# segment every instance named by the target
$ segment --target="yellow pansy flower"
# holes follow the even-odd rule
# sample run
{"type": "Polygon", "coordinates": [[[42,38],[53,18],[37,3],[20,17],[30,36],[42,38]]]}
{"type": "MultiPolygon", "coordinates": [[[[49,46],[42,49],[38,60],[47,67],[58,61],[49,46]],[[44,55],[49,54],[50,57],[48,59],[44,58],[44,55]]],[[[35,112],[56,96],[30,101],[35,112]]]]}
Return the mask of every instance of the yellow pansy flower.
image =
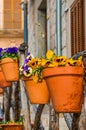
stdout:
{"type": "Polygon", "coordinates": [[[39,79],[40,78],[36,75],[34,75],[33,78],[34,82],[37,83],[38,83],[39,79]]]}
{"type": "Polygon", "coordinates": [[[50,66],[48,65],[52,62],[50,60],[42,59],[41,62],[41,66],[43,67],[45,67],[50,66]]]}
{"type": "Polygon", "coordinates": [[[23,69],[21,65],[19,69],[21,71],[23,71],[23,69]]]}
{"type": "Polygon", "coordinates": [[[32,60],[28,62],[28,65],[33,69],[35,69],[37,67],[38,63],[38,59],[37,58],[33,58],[32,60]]]}
{"type": "Polygon", "coordinates": [[[26,69],[23,73],[25,77],[30,77],[32,74],[32,68],[30,66],[26,72],[26,69]]]}
{"type": "Polygon", "coordinates": [[[78,60],[82,61],[82,57],[81,55],[78,59],[78,60]]]}
{"type": "Polygon", "coordinates": [[[55,54],[52,50],[48,50],[46,54],[46,58],[49,59],[51,59],[55,54]]]}

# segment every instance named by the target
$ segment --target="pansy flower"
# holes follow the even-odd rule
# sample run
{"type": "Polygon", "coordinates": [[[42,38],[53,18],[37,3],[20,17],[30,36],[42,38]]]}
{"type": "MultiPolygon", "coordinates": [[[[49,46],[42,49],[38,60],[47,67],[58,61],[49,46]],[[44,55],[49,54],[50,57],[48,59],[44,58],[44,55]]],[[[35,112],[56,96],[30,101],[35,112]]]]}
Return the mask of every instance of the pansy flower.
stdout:
{"type": "Polygon", "coordinates": [[[0,54],[3,50],[2,47],[1,49],[0,47],[0,54]]]}
{"type": "Polygon", "coordinates": [[[48,59],[52,59],[53,58],[55,54],[52,50],[48,50],[46,54],[46,58],[48,59]]]}
{"type": "Polygon", "coordinates": [[[20,73],[20,76],[30,77],[32,74],[33,70],[32,69],[28,64],[30,61],[31,60],[34,58],[32,54],[30,53],[28,53],[26,57],[23,65],[22,66],[21,65],[19,69],[20,73]]]}
{"type": "Polygon", "coordinates": [[[24,76],[27,77],[31,76],[32,74],[32,68],[28,66],[25,66],[23,72],[24,76]]]}
{"type": "Polygon", "coordinates": [[[18,52],[18,48],[16,47],[10,47],[6,49],[6,52],[10,54],[16,54],[18,52]]]}
{"type": "Polygon", "coordinates": [[[36,82],[38,82],[42,80],[42,74],[41,74],[43,69],[50,67],[57,67],[64,66],[62,67],[67,66],[82,66],[82,57],[79,57],[78,60],[75,60],[71,58],[71,59],[64,56],[59,56],[55,54],[52,50],[49,50],[48,52],[47,50],[46,57],[36,58],[35,59],[31,53],[28,53],[27,57],[25,59],[24,65],[21,67],[20,68],[21,74],[24,76],[28,77],[32,75],[33,76],[33,80],[36,82]]]}
{"type": "Polygon", "coordinates": [[[3,54],[2,53],[3,49],[1,47],[0,50],[0,61],[1,59],[3,54]]]}
{"type": "Polygon", "coordinates": [[[48,67],[51,63],[51,61],[47,59],[42,59],[41,61],[41,65],[43,68],[48,67]]]}
{"type": "Polygon", "coordinates": [[[23,66],[25,65],[22,66],[19,68],[21,77],[22,75],[26,77],[28,77],[32,75],[32,68],[27,65],[23,66]]]}
{"type": "Polygon", "coordinates": [[[66,66],[81,66],[82,64],[82,60],[80,60],[68,59],[66,62],[66,66]]]}
{"type": "Polygon", "coordinates": [[[26,64],[35,57],[29,52],[26,57],[25,60],[24,64],[26,64]]]}
{"type": "Polygon", "coordinates": [[[16,47],[10,47],[6,48],[2,48],[4,49],[0,48],[0,59],[2,60],[4,58],[8,58],[8,57],[13,59],[16,60],[18,59],[18,48],[16,47]]]}
{"type": "Polygon", "coordinates": [[[28,62],[28,65],[33,69],[37,68],[39,64],[38,63],[38,59],[37,58],[33,58],[32,60],[28,62]]]}

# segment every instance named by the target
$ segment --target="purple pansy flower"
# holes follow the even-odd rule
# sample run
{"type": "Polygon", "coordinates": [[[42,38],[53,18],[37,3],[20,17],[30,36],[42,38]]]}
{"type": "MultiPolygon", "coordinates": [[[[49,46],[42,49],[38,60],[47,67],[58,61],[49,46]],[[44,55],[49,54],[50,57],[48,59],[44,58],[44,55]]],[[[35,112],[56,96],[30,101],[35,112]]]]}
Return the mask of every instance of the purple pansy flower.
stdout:
{"type": "Polygon", "coordinates": [[[32,68],[27,65],[25,67],[24,65],[23,73],[22,74],[27,77],[31,76],[32,74],[32,68]]]}
{"type": "Polygon", "coordinates": [[[12,53],[16,54],[18,52],[18,48],[14,47],[9,47],[11,48],[7,48],[6,52],[11,54],[12,53]]]}
{"type": "Polygon", "coordinates": [[[2,47],[1,49],[0,47],[0,54],[3,50],[2,47]]]}
{"type": "Polygon", "coordinates": [[[28,52],[24,62],[24,65],[21,66],[19,70],[20,70],[20,75],[27,77],[31,76],[33,72],[32,73],[32,69],[28,64],[28,62],[33,58],[34,58],[32,54],[29,52],[28,52]]]}
{"type": "Polygon", "coordinates": [[[18,59],[18,48],[16,47],[11,47],[7,48],[0,48],[0,60],[4,59],[2,58],[7,58],[7,57],[11,58],[15,60],[18,59]]]}
{"type": "Polygon", "coordinates": [[[25,61],[25,64],[27,64],[29,60],[27,59],[25,59],[24,63],[25,61]]]}

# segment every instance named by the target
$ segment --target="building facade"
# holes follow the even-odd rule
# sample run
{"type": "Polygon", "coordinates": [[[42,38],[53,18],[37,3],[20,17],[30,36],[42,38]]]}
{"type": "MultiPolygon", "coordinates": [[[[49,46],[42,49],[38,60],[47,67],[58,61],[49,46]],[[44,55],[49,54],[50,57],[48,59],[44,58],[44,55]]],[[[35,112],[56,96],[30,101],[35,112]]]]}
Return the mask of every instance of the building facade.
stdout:
{"type": "Polygon", "coordinates": [[[13,46],[17,46],[23,42],[23,19],[22,15],[23,17],[23,12],[21,8],[20,3],[23,1],[21,0],[1,0],[0,3],[0,46],[2,47],[13,46]]]}
{"type": "Polygon", "coordinates": [[[38,1],[33,0],[31,1],[29,0],[28,9],[28,29],[29,33],[28,37],[29,41],[28,42],[30,51],[31,49],[32,51],[34,47],[34,52],[37,52],[37,55],[44,55],[46,51],[46,50],[51,49],[55,51],[58,55],[60,54],[68,56],[71,56],[78,52],[85,50],[84,34],[85,34],[84,24],[85,22],[85,9],[84,7],[86,2],[83,0],[70,0],[72,1],[64,0],[50,0],[52,1],[44,0],[36,0],[38,1]],[[42,47],[42,51],[40,53],[40,51],[42,47]],[[59,10],[58,8],[59,6],[59,10]],[[33,47],[32,45],[33,43],[33,47]],[[44,54],[43,53],[44,50],[44,54]],[[40,54],[41,53],[43,54],[40,54]]]}

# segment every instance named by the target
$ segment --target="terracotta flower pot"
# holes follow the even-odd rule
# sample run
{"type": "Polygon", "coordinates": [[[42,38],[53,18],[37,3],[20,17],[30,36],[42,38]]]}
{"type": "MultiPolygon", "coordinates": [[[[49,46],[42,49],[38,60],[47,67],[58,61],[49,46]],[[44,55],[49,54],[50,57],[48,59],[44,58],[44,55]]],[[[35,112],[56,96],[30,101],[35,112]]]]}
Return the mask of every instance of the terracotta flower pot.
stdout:
{"type": "Polygon", "coordinates": [[[23,125],[17,125],[13,124],[15,125],[11,124],[2,124],[4,125],[0,125],[1,126],[3,130],[23,130],[23,125]]]}
{"type": "Polygon", "coordinates": [[[83,76],[84,71],[83,67],[75,67],[67,66],[65,67],[61,67],[47,68],[42,71],[43,77],[46,81],[50,94],[52,100],[53,106],[56,112],[80,112],[82,107],[82,94],[83,86],[82,88],[83,76]]]}
{"type": "Polygon", "coordinates": [[[1,66],[0,69],[0,87],[2,87],[2,88],[11,86],[13,84],[9,81],[6,81],[6,80],[2,71],[1,66]]]}
{"type": "Polygon", "coordinates": [[[25,82],[26,88],[30,101],[31,104],[47,104],[49,101],[49,95],[48,88],[47,88],[45,80],[44,80],[41,82],[35,83],[32,78],[32,77],[28,78],[23,78],[23,79],[25,82]]]}
{"type": "Polygon", "coordinates": [[[1,65],[5,78],[6,78],[6,81],[18,81],[19,77],[18,65],[18,61],[16,60],[11,59],[13,58],[4,58],[3,60],[2,58],[1,65]]]}

